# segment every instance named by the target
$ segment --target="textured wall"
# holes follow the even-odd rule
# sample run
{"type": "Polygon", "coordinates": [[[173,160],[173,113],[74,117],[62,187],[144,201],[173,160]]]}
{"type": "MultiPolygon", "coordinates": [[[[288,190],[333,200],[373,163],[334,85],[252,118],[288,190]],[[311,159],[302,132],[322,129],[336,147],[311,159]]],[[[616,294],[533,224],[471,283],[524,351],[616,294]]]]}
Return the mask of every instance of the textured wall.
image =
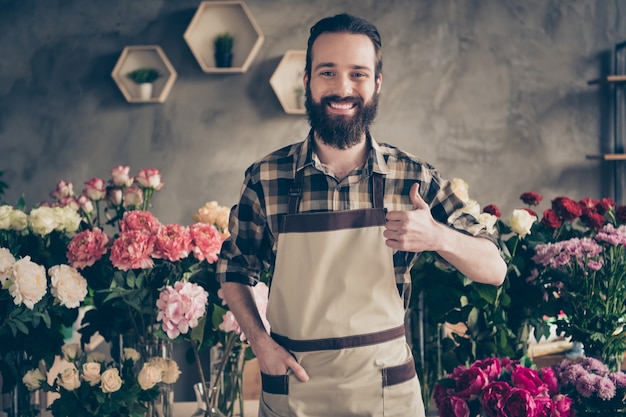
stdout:
{"type": "MultiPolygon", "coordinates": [[[[376,139],[398,145],[434,164],[447,177],[463,177],[470,185],[470,193],[482,204],[497,203],[505,213],[518,205],[521,192],[535,190],[550,199],[562,194],[577,198],[609,196],[609,167],[584,157],[608,149],[607,102],[600,88],[585,84],[600,75],[606,65],[606,55],[613,45],[626,39],[626,0],[318,0],[311,2],[288,0],[247,0],[248,5],[267,39],[246,74],[220,75],[203,73],[182,37],[199,2],[195,0],[0,0],[0,168],[10,186],[5,201],[12,203],[23,193],[30,205],[45,199],[60,178],[72,181],[79,192],[83,182],[94,176],[107,177],[111,168],[119,164],[160,169],[167,186],[155,199],[155,212],[163,222],[190,223],[192,214],[209,199],[231,206],[236,201],[245,168],[257,157],[304,137],[309,129],[305,117],[284,114],[268,82],[283,53],[289,49],[304,49],[309,26],[325,15],[346,11],[366,16],[379,26],[384,44],[384,79],[379,116],[372,130],[376,139]],[[162,104],[128,104],[109,76],[124,46],[160,44],[179,74],[167,101],[162,104]]],[[[191,399],[188,388],[177,400],[191,399]]]]}
{"type": "Polygon", "coordinates": [[[250,0],[246,1],[267,40],[245,74],[221,75],[203,73],[182,37],[199,2],[195,0],[0,0],[0,167],[10,187],[6,200],[13,203],[22,192],[30,204],[45,199],[59,178],[73,181],[79,192],[83,181],[95,176],[107,177],[111,166],[129,164],[134,171],[147,166],[159,168],[168,186],[155,199],[155,210],[164,222],[190,222],[190,215],[206,201],[215,199],[226,205],[235,204],[245,167],[256,158],[305,136],[309,128],[303,116],[285,115],[268,81],[285,49],[304,49],[309,26],[323,16],[345,11],[363,15],[378,24],[384,43],[384,83],[379,116],[373,128],[376,139],[396,144],[434,164],[447,177],[463,177],[470,185],[470,192],[481,204],[496,203],[504,210],[517,206],[519,193],[535,189],[549,199],[562,194],[575,198],[608,196],[606,165],[584,159],[586,154],[598,153],[609,138],[601,120],[607,109],[598,87],[585,84],[600,74],[607,50],[626,38],[626,0],[385,0],[319,0],[311,3],[288,0],[250,0]],[[125,45],[160,44],[180,75],[165,104],[128,104],[109,75],[125,45]]]}

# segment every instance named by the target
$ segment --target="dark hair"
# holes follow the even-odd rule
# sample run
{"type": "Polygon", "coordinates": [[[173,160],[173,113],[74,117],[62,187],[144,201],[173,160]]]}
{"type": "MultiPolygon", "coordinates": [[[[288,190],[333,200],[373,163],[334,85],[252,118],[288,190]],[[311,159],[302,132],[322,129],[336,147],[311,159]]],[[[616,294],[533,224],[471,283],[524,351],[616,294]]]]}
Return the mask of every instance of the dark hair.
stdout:
{"type": "Polygon", "coordinates": [[[309,79],[311,75],[312,57],[312,47],[316,39],[323,33],[338,33],[345,32],[353,34],[362,34],[368,36],[372,42],[375,50],[376,58],[375,76],[378,76],[382,70],[382,44],[380,35],[376,27],[371,23],[363,18],[344,13],[322,19],[311,27],[307,46],[305,71],[309,79]]]}

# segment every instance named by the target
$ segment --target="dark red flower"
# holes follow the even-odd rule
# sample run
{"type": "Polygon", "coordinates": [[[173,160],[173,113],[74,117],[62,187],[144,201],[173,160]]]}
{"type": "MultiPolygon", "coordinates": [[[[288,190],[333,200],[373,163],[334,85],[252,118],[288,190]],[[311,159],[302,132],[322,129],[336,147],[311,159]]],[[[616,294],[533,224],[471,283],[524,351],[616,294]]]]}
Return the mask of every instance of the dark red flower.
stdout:
{"type": "Polygon", "coordinates": [[[618,206],[615,211],[616,217],[620,224],[621,223],[626,223],[626,205],[620,205],[622,206],[618,206]]]}
{"type": "MultiPolygon", "coordinates": [[[[541,219],[542,224],[550,228],[555,229],[559,228],[561,226],[562,222],[562,221],[554,210],[550,209],[548,209],[544,211],[542,221],[541,219]]],[[[626,209],[625,211],[625,216],[626,214],[626,209]]]]}
{"type": "Polygon", "coordinates": [[[616,206],[616,203],[610,198],[602,198],[598,203],[596,206],[596,211],[599,213],[604,215],[616,206]]]}
{"type": "Polygon", "coordinates": [[[483,208],[483,212],[486,213],[490,214],[499,218],[501,217],[501,213],[498,207],[494,204],[489,204],[491,205],[488,205],[483,208]]]}
{"type": "Polygon", "coordinates": [[[532,210],[533,209],[528,208],[524,208],[525,212],[526,211],[533,216],[537,217],[538,219],[538,217],[537,213],[532,210]]]}
{"type": "Polygon", "coordinates": [[[589,211],[585,213],[580,217],[583,224],[584,224],[590,228],[596,230],[600,230],[603,226],[605,222],[605,216],[595,211],[589,211]]]}
{"type": "Polygon", "coordinates": [[[552,208],[556,213],[562,220],[571,222],[577,218],[582,214],[582,209],[579,203],[566,197],[556,197],[552,202],[552,208]]]}
{"type": "Polygon", "coordinates": [[[537,193],[533,192],[524,192],[520,197],[521,200],[526,204],[531,206],[535,206],[539,204],[542,200],[542,196],[537,193]]]}

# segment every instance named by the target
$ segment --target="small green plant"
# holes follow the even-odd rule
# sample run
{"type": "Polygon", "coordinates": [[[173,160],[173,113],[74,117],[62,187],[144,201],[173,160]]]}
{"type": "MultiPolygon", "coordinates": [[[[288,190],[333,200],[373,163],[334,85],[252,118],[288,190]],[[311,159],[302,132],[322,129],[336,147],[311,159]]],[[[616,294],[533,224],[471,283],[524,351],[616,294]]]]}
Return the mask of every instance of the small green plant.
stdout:
{"type": "Polygon", "coordinates": [[[127,72],[127,77],[137,84],[147,83],[151,83],[158,79],[161,75],[157,69],[151,68],[138,68],[128,73],[127,72]]]}
{"type": "Polygon", "coordinates": [[[224,32],[217,35],[214,39],[215,54],[220,55],[231,54],[234,42],[234,37],[228,32],[224,32]]]}

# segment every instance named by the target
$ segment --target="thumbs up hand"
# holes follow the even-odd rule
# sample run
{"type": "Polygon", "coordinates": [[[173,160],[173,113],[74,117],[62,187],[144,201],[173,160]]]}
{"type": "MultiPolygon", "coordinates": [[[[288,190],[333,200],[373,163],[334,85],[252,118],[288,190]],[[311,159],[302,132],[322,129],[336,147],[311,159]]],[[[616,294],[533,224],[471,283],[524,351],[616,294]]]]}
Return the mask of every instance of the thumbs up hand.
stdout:
{"type": "Polygon", "coordinates": [[[410,198],[413,204],[413,211],[389,211],[387,214],[384,235],[386,239],[386,245],[396,250],[415,252],[437,250],[442,225],[435,221],[431,215],[429,205],[424,201],[419,193],[419,183],[414,183],[410,190],[410,198]]]}

